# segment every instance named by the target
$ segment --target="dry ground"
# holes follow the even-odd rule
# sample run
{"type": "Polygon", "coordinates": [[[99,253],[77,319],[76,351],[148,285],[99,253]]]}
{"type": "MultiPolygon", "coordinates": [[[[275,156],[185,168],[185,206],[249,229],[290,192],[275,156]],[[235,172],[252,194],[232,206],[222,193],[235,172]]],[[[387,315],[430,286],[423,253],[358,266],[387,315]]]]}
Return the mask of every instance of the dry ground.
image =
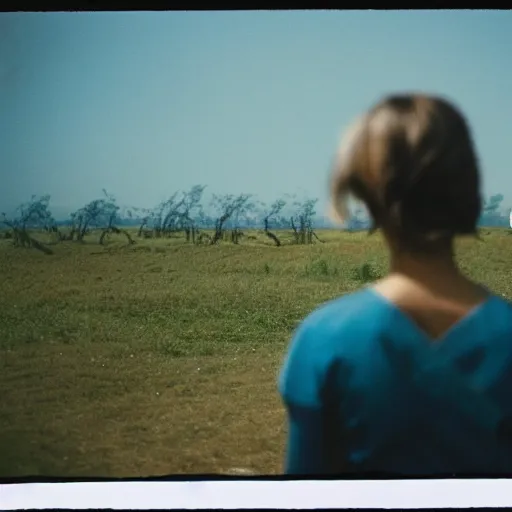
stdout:
{"type": "MultiPolygon", "coordinates": [[[[42,475],[75,476],[145,476],[178,473],[228,472],[231,468],[250,468],[257,473],[280,473],[286,432],[284,413],[276,389],[276,378],[290,335],[299,320],[321,302],[362,286],[359,268],[366,261],[379,273],[385,272],[386,258],[380,237],[322,231],[323,245],[273,247],[265,237],[236,246],[224,243],[217,247],[189,246],[178,240],[141,241],[131,248],[113,238],[104,250],[91,237],[85,245],[66,243],[56,246],[54,256],[12,247],[9,241],[0,241],[0,387],[2,394],[0,413],[0,476],[42,475]]],[[[512,237],[502,230],[484,230],[484,242],[463,240],[458,248],[460,262],[469,273],[499,293],[512,297],[512,237]]]]}

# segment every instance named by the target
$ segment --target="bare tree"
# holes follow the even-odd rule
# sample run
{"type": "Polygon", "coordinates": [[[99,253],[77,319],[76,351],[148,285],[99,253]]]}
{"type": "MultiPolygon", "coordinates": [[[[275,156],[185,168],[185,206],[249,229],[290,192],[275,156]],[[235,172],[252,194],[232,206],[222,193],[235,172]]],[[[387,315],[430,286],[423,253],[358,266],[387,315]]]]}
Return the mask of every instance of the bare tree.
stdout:
{"type": "Polygon", "coordinates": [[[108,193],[104,188],[103,190],[105,198],[97,199],[92,201],[72,214],[71,217],[72,225],[70,234],[68,239],[82,242],[85,236],[91,228],[101,229],[101,234],[98,242],[103,245],[107,236],[111,233],[120,234],[124,234],[131,245],[135,243],[128,231],[120,228],[116,226],[119,208],[114,197],[108,193]]]}
{"type": "Polygon", "coordinates": [[[139,216],[140,223],[138,232],[137,236],[139,237],[149,238],[153,237],[154,233],[150,226],[154,217],[155,211],[150,209],[144,208],[134,208],[134,210],[139,216]]]}
{"type": "MultiPolygon", "coordinates": [[[[503,217],[500,210],[504,197],[502,194],[495,194],[486,199],[483,200],[482,211],[480,218],[480,224],[487,225],[500,225],[503,217]]],[[[503,219],[503,223],[505,223],[505,219],[503,219]]]]}
{"type": "Polygon", "coordinates": [[[280,213],[286,204],[286,201],[283,199],[279,199],[274,202],[266,212],[263,220],[264,224],[264,231],[267,236],[268,237],[273,240],[276,246],[281,246],[281,242],[275,234],[269,230],[269,224],[271,220],[280,213]]]}
{"type": "Polygon", "coordinates": [[[206,187],[201,185],[194,185],[189,191],[184,194],[183,202],[179,212],[178,221],[179,228],[180,228],[184,231],[187,242],[195,243],[198,232],[197,224],[195,219],[198,217],[200,218],[202,214],[202,209],[201,200],[206,187]]]}
{"type": "Polygon", "coordinates": [[[490,197],[488,201],[484,199],[483,211],[487,213],[493,213],[499,210],[499,208],[504,198],[503,194],[495,194],[490,197]]]}
{"type": "Polygon", "coordinates": [[[138,236],[155,237],[171,236],[178,232],[183,231],[187,241],[194,242],[197,232],[197,227],[194,219],[194,215],[198,215],[201,210],[201,201],[205,186],[199,185],[195,185],[187,192],[177,192],[161,203],[153,210],[141,210],[144,214],[140,224],[138,236]]]}
{"type": "Polygon", "coordinates": [[[233,243],[237,243],[240,236],[238,221],[240,215],[246,212],[254,206],[250,201],[251,195],[245,194],[241,194],[237,196],[231,194],[221,195],[223,196],[213,195],[212,204],[217,210],[218,214],[217,219],[215,222],[215,232],[209,244],[213,245],[217,244],[223,237],[226,223],[233,217],[235,217],[235,222],[232,230],[231,239],[233,243]]]}
{"type": "Polygon", "coordinates": [[[249,221],[251,214],[254,210],[256,206],[254,202],[250,200],[252,196],[248,195],[246,201],[241,203],[235,210],[231,218],[227,222],[231,230],[230,241],[235,244],[238,244],[241,237],[245,236],[241,229],[241,222],[243,221],[246,226],[249,221]]]}
{"type": "Polygon", "coordinates": [[[211,244],[212,236],[205,231],[200,229],[200,227],[207,228],[215,223],[207,214],[206,216],[202,206],[196,214],[194,219],[194,223],[196,227],[195,232],[195,238],[194,242],[197,244],[211,244]]]}
{"type": "Polygon", "coordinates": [[[43,230],[49,233],[58,233],[60,238],[60,233],[57,228],[55,221],[49,209],[50,196],[46,195],[39,197],[33,195],[30,201],[18,207],[14,216],[10,220],[5,213],[2,213],[1,222],[10,228],[12,232],[13,245],[20,247],[32,247],[49,255],[54,253],[50,249],[40,242],[32,237],[29,232],[30,229],[43,230]]]}
{"type": "Polygon", "coordinates": [[[177,192],[161,205],[159,214],[157,216],[158,222],[156,226],[156,233],[157,237],[166,236],[170,236],[176,229],[176,225],[177,221],[180,216],[180,209],[184,202],[184,197],[178,199],[179,192],[177,192]]]}
{"type": "Polygon", "coordinates": [[[103,217],[107,219],[106,226],[102,228],[102,232],[100,236],[99,242],[102,246],[104,243],[105,237],[112,233],[125,235],[130,245],[136,244],[128,231],[120,228],[115,225],[118,218],[118,213],[120,209],[116,202],[116,199],[103,188],[103,192],[106,198],[104,205],[103,217]]]}
{"type": "Polygon", "coordinates": [[[139,236],[159,238],[165,236],[170,236],[174,230],[175,221],[179,216],[179,209],[183,203],[183,199],[177,200],[179,193],[176,192],[166,200],[161,202],[155,209],[140,209],[144,214],[139,229],[139,236]]]}
{"type": "Polygon", "coordinates": [[[295,209],[295,214],[291,216],[290,221],[294,236],[294,242],[297,244],[309,244],[313,243],[313,237],[320,242],[322,242],[316,234],[313,228],[313,219],[316,213],[315,209],[318,199],[306,199],[301,201],[295,201],[294,205],[295,209]]]}
{"type": "Polygon", "coordinates": [[[349,217],[345,224],[347,231],[352,232],[361,230],[369,226],[370,222],[369,218],[367,213],[360,202],[357,202],[349,207],[349,217]]]}
{"type": "Polygon", "coordinates": [[[87,233],[89,232],[91,227],[98,227],[107,223],[107,219],[110,217],[112,210],[106,199],[96,199],[71,214],[71,230],[68,239],[72,241],[74,240],[82,242],[87,233]]]}
{"type": "Polygon", "coordinates": [[[143,219],[139,231],[141,234],[146,226],[150,227],[153,236],[159,238],[165,235],[169,231],[169,227],[175,214],[177,206],[176,199],[178,191],[166,200],[161,202],[154,210],[146,210],[147,215],[143,219]]]}

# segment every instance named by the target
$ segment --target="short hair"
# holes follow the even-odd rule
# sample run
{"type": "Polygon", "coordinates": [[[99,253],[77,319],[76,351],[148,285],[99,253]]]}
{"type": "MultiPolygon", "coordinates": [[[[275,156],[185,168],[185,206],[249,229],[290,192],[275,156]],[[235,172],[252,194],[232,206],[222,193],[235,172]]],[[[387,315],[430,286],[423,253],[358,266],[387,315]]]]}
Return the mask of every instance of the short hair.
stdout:
{"type": "Polygon", "coordinates": [[[469,127],[463,115],[453,104],[442,98],[420,94],[405,94],[386,97],[356,121],[342,140],[331,175],[331,200],[335,215],[341,220],[349,218],[346,201],[350,194],[365,204],[372,218],[372,232],[381,227],[391,233],[404,249],[427,250],[449,242],[457,235],[476,234],[481,207],[479,164],[469,127]]]}

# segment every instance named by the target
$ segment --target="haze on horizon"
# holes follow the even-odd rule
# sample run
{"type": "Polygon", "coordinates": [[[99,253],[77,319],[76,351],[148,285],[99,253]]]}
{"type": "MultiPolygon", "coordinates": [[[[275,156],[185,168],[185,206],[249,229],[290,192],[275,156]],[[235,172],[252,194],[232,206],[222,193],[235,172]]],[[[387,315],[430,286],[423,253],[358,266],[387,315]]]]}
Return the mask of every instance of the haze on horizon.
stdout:
{"type": "Polygon", "coordinates": [[[290,192],[320,198],[319,214],[326,205],[328,169],[341,131],[362,111],[389,92],[417,90],[445,95],[462,107],[470,122],[482,164],[485,195],[504,193],[504,207],[512,206],[512,176],[508,154],[509,133],[512,116],[512,71],[507,58],[512,44],[512,11],[226,11],[212,12],[0,13],[0,211],[9,211],[35,194],[50,194],[53,212],[67,213],[102,195],[102,188],[115,195],[120,205],[151,208],[174,192],[199,184],[207,185],[207,193],[251,193],[268,203],[290,192]]]}

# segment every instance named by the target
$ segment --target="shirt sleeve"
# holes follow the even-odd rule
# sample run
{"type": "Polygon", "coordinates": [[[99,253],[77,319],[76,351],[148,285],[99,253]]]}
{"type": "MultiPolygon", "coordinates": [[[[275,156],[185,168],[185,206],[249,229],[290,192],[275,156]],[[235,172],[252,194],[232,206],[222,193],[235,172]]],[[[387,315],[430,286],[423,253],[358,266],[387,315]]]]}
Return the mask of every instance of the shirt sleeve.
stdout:
{"type": "Polygon", "coordinates": [[[327,468],[324,453],[324,419],[320,389],[320,371],[318,359],[315,355],[315,351],[311,344],[312,339],[311,330],[304,323],[297,331],[291,342],[289,351],[279,377],[279,390],[287,411],[288,421],[288,434],[285,467],[285,474],[317,474],[326,472],[327,468]]]}

